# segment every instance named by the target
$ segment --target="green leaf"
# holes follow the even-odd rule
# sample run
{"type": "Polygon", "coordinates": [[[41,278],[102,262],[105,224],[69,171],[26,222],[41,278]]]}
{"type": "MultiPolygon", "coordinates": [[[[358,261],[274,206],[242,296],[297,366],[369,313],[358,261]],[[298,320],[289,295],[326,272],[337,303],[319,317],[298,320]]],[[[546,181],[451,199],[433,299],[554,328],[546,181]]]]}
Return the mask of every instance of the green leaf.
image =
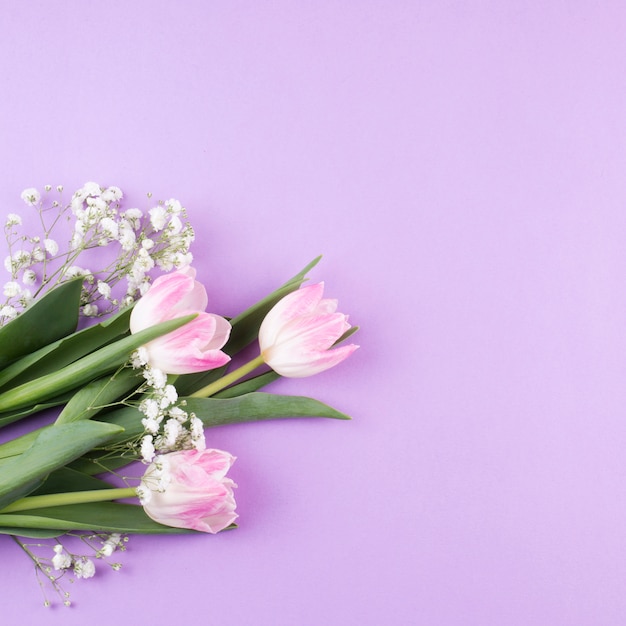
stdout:
{"type": "Polygon", "coordinates": [[[2,465],[2,472],[0,472],[0,510],[25,495],[24,489],[34,490],[39,487],[40,483],[35,484],[51,472],[66,465],[70,462],[96,447],[105,443],[122,432],[122,428],[116,425],[92,421],[81,421],[73,423],[54,426],[41,431],[29,449],[20,455],[11,459],[2,465]]]}
{"type": "Polygon", "coordinates": [[[319,401],[309,397],[299,396],[278,395],[259,392],[254,392],[231,398],[184,398],[187,403],[185,407],[186,411],[193,412],[201,419],[206,427],[236,423],[274,419],[302,417],[320,417],[347,420],[351,417],[319,401]]]}
{"type": "Polygon", "coordinates": [[[80,387],[96,378],[114,370],[127,361],[131,352],[140,346],[158,337],[173,331],[195,318],[196,314],[167,321],[117,341],[100,349],[57,371],[46,375],[33,381],[13,388],[0,394],[0,412],[6,412],[28,407],[80,387]]]}
{"type": "Polygon", "coordinates": [[[77,392],[66,405],[57,419],[56,424],[67,423],[84,419],[90,419],[110,404],[116,401],[138,386],[143,380],[141,373],[130,368],[126,368],[111,375],[91,382],[77,392]]]}
{"type": "Polygon", "coordinates": [[[110,489],[115,487],[103,480],[88,475],[66,467],[62,467],[50,473],[40,488],[30,493],[31,496],[82,491],[90,491],[100,489],[110,489]]]}
{"type": "MultiPolygon", "coordinates": [[[[304,417],[322,417],[346,420],[350,417],[317,400],[301,396],[287,396],[255,392],[231,398],[180,398],[187,403],[183,407],[186,411],[193,412],[201,419],[205,427],[265,420],[304,417]]],[[[110,444],[122,443],[137,437],[144,432],[141,422],[142,414],[134,407],[125,407],[102,416],[109,423],[118,425],[124,429],[123,433],[112,438],[110,444]]],[[[126,465],[136,459],[109,455],[107,451],[94,450],[72,464],[73,468],[88,474],[96,474],[103,471],[103,467],[112,470],[126,465]]]]}
{"type": "Polygon", "coordinates": [[[47,539],[59,536],[65,532],[59,529],[51,530],[40,530],[12,527],[0,527],[0,534],[13,535],[29,538],[47,539]]]}
{"type": "Polygon", "coordinates": [[[18,360],[0,372],[0,391],[10,382],[12,387],[18,386],[34,379],[58,370],[106,345],[128,333],[131,308],[127,308],[103,322],[82,330],[48,345],[18,360]]]}
{"type": "Polygon", "coordinates": [[[229,398],[239,396],[256,391],[261,388],[282,377],[272,370],[266,372],[250,378],[226,388],[213,395],[212,398],[229,398]]]}
{"type": "Polygon", "coordinates": [[[73,394],[70,392],[37,404],[28,407],[0,413],[0,428],[26,417],[49,408],[52,408],[64,404],[70,400],[73,394]]]}
{"type": "Polygon", "coordinates": [[[15,319],[0,328],[0,368],[4,367],[19,357],[33,352],[46,345],[72,333],[76,328],[77,323],[82,285],[82,279],[75,279],[64,283],[53,289],[37,300],[15,319]]]}
{"type": "Polygon", "coordinates": [[[169,534],[194,533],[195,531],[164,526],[154,521],[145,514],[143,507],[136,505],[111,502],[70,505],[37,509],[29,512],[0,514],[0,527],[8,527],[24,529],[54,529],[63,532],[81,530],[99,532],[113,532],[143,534],[169,534]]]}

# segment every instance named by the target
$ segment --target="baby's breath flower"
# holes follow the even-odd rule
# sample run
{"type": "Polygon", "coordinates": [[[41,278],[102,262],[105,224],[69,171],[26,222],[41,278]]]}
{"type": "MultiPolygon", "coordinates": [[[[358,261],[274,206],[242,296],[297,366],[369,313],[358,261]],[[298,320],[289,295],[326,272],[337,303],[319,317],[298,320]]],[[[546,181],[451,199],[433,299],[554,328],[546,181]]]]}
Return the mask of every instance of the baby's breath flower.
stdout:
{"type": "Polygon", "coordinates": [[[47,252],[52,256],[54,256],[58,253],[59,249],[58,243],[55,240],[48,238],[44,240],[44,247],[47,252]]]}
{"type": "Polygon", "coordinates": [[[143,375],[147,382],[150,386],[156,389],[161,389],[165,387],[167,383],[167,374],[160,370],[156,368],[152,367],[146,367],[144,370],[143,375]]]}
{"type": "Polygon", "coordinates": [[[21,199],[27,204],[33,206],[39,203],[41,197],[39,191],[35,188],[26,188],[21,194],[21,199]]]}
{"type": "Polygon", "coordinates": [[[150,463],[153,459],[155,455],[155,450],[152,436],[147,435],[142,438],[141,443],[141,448],[140,452],[142,457],[145,462],[150,463]]]}
{"type": "Polygon", "coordinates": [[[74,573],[77,578],[90,578],[94,576],[95,572],[95,565],[93,561],[85,557],[83,557],[75,561],[74,566],[74,573]]]}
{"type": "Polygon", "coordinates": [[[101,280],[100,279],[97,283],[97,291],[103,296],[108,299],[111,295],[111,287],[108,283],[101,280]]]}
{"type": "MultiPolygon", "coordinates": [[[[147,504],[150,500],[152,496],[152,490],[144,485],[139,485],[136,490],[137,497],[139,498],[141,504],[143,505],[147,504]]],[[[150,462],[149,460],[146,462],[150,462]]]]}
{"type": "Polygon", "coordinates": [[[70,555],[65,552],[62,545],[58,544],[54,546],[55,555],[52,559],[52,564],[55,570],[64,570],[68,568],[72,565],[72,559],[70,555]]]}
{"type": "Polygon", "coordinates": [[[102,194],[102,198],[107,202],[112,202],[121,199],[123,196],[121,189],[117,187],[108,187],[102,194]]]}
{"type": "Polygon", "coordinates": [[[177,420],[173,419],[169,419],[165,424],[164,429],[165,444],[169,447],[175,446],[178,437],[181,432],[182,428],[180,424],[177,420]]]}
{"type": "Polygon", "coordinates": [[[24,271],[22,278],[22,282],[26,285],[34,285],[36,281],[37,278],[35,272],[32,270],[28,269],[24,271]]]}
{"type": "Polygon", "coordinates": [[[22,224],[22,220],[20,216],[16,214],[10,212],[7,216],[5,224],[6,227],[9,227],[22,224]]]}
{"type": "Polygon", "coordinates": [[[151,398],[147,398],[140,403],[139,408],[140,412],[145,415],[149,418],[156,419],[159,415],[159,404],[155,399],[151,398]]]}
{"type": "Polygon", "coordinates": [[[153,227],[157,232],[163,230],[167,222],[168,217],[165,208],[161,206],[157,206],[149,210],[150,220],[153,227]]]}
{"type": "Polygon", "coordinates": [[[87,317],[94,317],[98,315],[99,311],[97,305],[93,304],[87,304],[82,307],[83,316],[84,315],[87,317]]]}
{"type": "Polygon", "coordinates": [[[1,307],[0,308],[0,317],[3,317],[8,319],[12,319],[16,317],[17,315],[17,311],[14,306],[9,305],[5,305],[1,307]]]}
{"type": "Polygon", "coordinates": [[[21,291],[21,287],[17,282],[13,281],[8,281],[10,282],[5,283],[3,290],[4,295],[9,298],[17,296],[21,291]]]}

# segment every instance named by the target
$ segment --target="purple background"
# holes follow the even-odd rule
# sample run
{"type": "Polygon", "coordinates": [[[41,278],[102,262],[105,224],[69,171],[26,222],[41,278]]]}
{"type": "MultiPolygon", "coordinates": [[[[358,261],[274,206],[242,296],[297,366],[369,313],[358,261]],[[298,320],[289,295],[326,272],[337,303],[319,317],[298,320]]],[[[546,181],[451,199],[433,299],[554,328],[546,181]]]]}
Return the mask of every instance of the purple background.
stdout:
{"type": "Polygon", "coordinates": [[[18,196],[24,187],[63,184],[69,191],[89,180],[122,187],[130,204],[148,208],[144,193],[183,201],[197,229],[196,264],[215,311],[232,315],[272,289],[321,252],[325,260],[312,274],[361,328],[358,353],[331,373],[276,384],[277,392],[311,394],[353,415],[354,421],[304,420],[218,428],[209,433],[210,444],[235,453],[240,529],[216,536],[132,539],[122,573],[101,570],[97,579],[71,586],[76,608],[44,610],[29,562],[9,539],[0,539],[3,624],[105,624],[104,610],[124,616],[119,623],[198,623],[264,626],[495,625],[620,625],[626,623],[626,332],[626,10],[621,2],[182,2],[110,0],[96,7],[80,2],[2,2],[2,91],[0,192],[5,213],[23,208],[18,196]]]}

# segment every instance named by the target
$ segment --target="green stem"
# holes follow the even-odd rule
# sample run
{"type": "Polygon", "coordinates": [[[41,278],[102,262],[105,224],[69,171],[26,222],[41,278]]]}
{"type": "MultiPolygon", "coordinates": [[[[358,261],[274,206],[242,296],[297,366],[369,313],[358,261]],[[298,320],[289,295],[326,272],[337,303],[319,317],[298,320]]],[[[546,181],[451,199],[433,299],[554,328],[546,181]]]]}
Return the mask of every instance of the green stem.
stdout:
{"type": "Polygon", "coordinates": [[[263,357],[260,355],[221,378],[193,393],[190,397],[198,397],[205,398],[209,397],[253,371],[264,363],[263,357]]]}
{"type": "Polygon", "coordinates": [[[87,491],[60,493],[26,497],[16,501],[1,510],[0,514],[37,509],[39,508],[106,501],[110,501],[125,498],[136,497],[136,488],[128,488],[120,488],[102,489],[87,491]]]}

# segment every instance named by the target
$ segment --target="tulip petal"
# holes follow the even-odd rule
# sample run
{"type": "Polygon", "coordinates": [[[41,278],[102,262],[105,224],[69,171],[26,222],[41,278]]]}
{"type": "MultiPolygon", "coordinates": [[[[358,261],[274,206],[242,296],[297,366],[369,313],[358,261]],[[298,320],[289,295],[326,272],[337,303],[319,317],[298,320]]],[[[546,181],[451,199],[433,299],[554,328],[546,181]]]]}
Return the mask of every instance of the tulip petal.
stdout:
{"type": "Polygon", "coordinates": [[[316,308],[320,302],[323,294],[324,282],[303,287],[285,296],[268,312],[261,325],[259,331],[259,338],[263,337],[264,343],[269,345],[274,343],[281,328],[290,321],[298,317],[314,314],[316,308]]]}
{"type": "Polygon", "coordinates": [[[277,359],[267,364],[279,374],[286,377],[297,378],[309,376],[316,374],[331,368],[340,363],[351,355],[359,346],[355,344],[350,344],[346,346],[341,346],[334,349],[305,355],[300,352],[295,352],[291,353],[287,352],[281,353],[280,360],[277,359]]]}

